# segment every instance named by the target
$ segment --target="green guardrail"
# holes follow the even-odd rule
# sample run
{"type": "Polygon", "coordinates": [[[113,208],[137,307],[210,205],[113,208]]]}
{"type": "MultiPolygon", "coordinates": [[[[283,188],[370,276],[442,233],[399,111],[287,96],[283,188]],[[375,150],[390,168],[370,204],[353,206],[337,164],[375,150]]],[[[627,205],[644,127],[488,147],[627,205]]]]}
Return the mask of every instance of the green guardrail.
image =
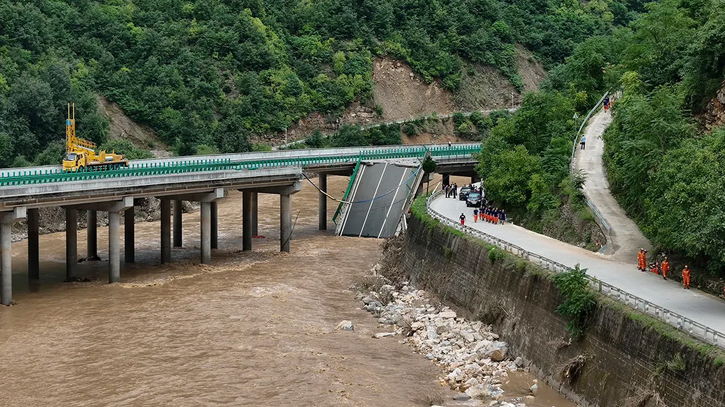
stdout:
{"type": "Polygon", "coordinates": [[[333,156],[313,157],[286,157],[250,160],[213,159],[193,160],[182,162],[160,163],[145,163],[128,168],[103,171],[77,172],[64,172],[60,169],[44,170],[21,170],[13,171],[0,178],[0,186],[17,186],[80,181],[110,179],[126,177],[153,176],[224,170],[250,170],[290,166],[306,167],[310,166],[349,163],[356,163],[367,160],[396,159],[403,158],[422,158],[428,150],[433,157],[458,157],[469,156],[481,150],[479,146],[455,146],[418,146],[402,147],[394,149],[383,148],[364,149],[358,152],[333,156]]]}
{"type": "Polygon", "coordinates": [[[341,213],[344,203],[348,198],[355,180],[362,160],[361,158],[357,163],[350,178],[350,182],[349,182],[345,192],[341,201],[338,206],[336,211],[332,219],[334,224],[337,225],[337,219],[341,213]]]}

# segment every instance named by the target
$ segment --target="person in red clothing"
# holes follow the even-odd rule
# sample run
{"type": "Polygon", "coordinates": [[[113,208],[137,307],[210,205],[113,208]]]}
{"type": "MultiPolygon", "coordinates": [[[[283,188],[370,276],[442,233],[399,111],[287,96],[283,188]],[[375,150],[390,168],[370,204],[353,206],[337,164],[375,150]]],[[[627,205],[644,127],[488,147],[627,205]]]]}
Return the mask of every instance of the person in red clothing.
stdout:
{"type": "Polygon", "coordinates": [[[661,265],[662,274],[665,281],[667,278],[667,273],[669,272],[669,268],[670,266],[667,257],[665,257],[661,265]]]}
{"type": "Polygon", "coordinates": [[[686,264],[683,270],[682,269],[683,287],[685,289],[689,289],[690,283],[690,270],[689,268],[686,264]]]}
{"type": "Polygon", "coordinates": [[[466,215],[465,217],[464,213],[461,213],[460,217],[459,217],[461,225],[463,226],[465,223],[466,215]]]}

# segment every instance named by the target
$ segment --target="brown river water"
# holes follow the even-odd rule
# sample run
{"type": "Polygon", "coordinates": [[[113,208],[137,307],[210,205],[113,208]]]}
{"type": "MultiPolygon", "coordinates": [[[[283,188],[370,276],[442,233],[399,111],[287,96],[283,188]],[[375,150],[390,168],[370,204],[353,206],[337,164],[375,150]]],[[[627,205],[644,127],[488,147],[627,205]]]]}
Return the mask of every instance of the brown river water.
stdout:
{"type": "MultiPolygon", "coordinates": [[[[464,405],[451,400],[454,393],[439,384],[440,368],[394,338],[373,339],[371,334],[388,330],[362,309],[350,288],[381,256],[381,240],[340,237],[317,230],[317,192],[308,184],[303,191],[293,196],[293,238],[290,255],[279,253],[279,196],[260,195],[259,233],[266,238],[255,239],[253,252],[241,252],[241,194],[234,192],[219,203],[219,249],[213,252],[212,265],[199,265],[199,213],[184,214],[184,247],[172,249],[172,264],[159,265],[159,222],[136,224],[136,264],[122,265],[122,284],[107,285],[106,261],[79,264],[79,276],[90,278],[90,283],[60,283],[65,277],[65,247],[64,232],[40,236],[41,281],[27,282],[27,242],[13,244],[14,292],[15,307],[0,307],[0,406],[326,406],[391,406],[464,405]],[[335,326],[344,318],[355,322],[355,332],[335,331],[335,326]]],[[[527,406],[575,406],[541,383],[538,396],[527,406]]],[[[513,376],[506,396],[525,395],[534,378],[524,373],[513,376]]],[[[107,261],[107,227],[98,229],[99,256],[107,261]]],[[[330,194],[341,197],[347,179],[330,177],[330,194]]],[[[79,257],[85,254],[85,231],[79,231],[79,257]]],[[[330,219],[336,206],[328,204],[330,219]]]]}

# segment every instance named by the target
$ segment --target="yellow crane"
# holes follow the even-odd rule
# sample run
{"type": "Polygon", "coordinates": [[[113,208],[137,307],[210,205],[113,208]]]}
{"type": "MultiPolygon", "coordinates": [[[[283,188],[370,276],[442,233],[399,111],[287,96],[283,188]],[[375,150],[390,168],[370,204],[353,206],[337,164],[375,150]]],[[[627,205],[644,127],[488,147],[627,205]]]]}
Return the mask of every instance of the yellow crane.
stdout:
{"type": "Polygon", "coordinates": [[[99,171],[114,169],[126,168],[129,164],[127,159],[122,155],[114,152],[108,153],[104,150],[97,153],[95,152],[96,144],[88,140],[76,137],[75,126],[75,105],[68,104],[68,117],[66,121],[66,154],[63,160],[63,171],[68,172],[99,171]]]}

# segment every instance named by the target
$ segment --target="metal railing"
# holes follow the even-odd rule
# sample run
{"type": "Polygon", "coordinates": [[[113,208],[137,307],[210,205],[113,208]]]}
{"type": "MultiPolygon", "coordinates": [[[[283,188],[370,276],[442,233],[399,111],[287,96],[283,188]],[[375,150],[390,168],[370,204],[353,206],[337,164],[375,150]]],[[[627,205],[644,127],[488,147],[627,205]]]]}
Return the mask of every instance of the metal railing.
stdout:
{"type": "MultiPolygon", "coordinates": [[[[653,303],[591,276],[585,275],[594,290],[666,323],[705,342],[725,349],[725,334],[668,309],[653,303]]],[[[448,226],[478,238],[505,251],[523,258],[556,273],[569,271],[573,269],[566,265],[529,251],[521,247],[468,226],[464,226],[457,222],[448,218],[431,208],[430,203],[441,194],[440,190],[428,197],[426,201],[426,210],[429,215],[448,226]]]]}
{"type": "Polygon", "coordinates": [[[254,170],[260,168],[290,166],[311,167],[323,165],[333,165],[354,164],[361,160],[375,160],[409,158],[422,158],[429,150],[433,157],[446,158],[469,157],[480,151],[480,144],[459,144],[457,145],[437,145],[347,148],[340,149],[300,150],[289,153],[269,153],[267,158],[258,154],[250,154],[248,158],[243,155],[233,154],[196,159],[180,158],[169,161],[146,161],[132,162],[130,167],[107,171],[89,172],[63,172],[62,167],[45,167],[41,169],[32,169],[4,170],[0,182],[0,187],[66,182],[125,177],[148,176],[207,171],[236,170],[254,170]]]}

